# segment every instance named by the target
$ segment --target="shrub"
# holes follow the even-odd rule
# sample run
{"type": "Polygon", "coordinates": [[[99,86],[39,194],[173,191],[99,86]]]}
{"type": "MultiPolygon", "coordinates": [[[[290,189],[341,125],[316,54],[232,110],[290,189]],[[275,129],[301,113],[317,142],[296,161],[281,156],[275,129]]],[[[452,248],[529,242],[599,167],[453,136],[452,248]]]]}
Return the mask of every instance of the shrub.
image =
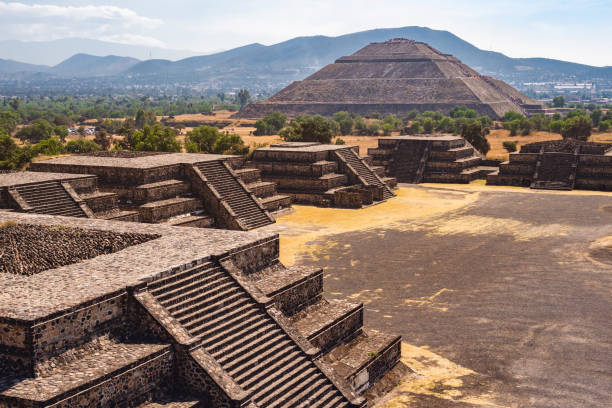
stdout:
{"type": "Polygon", "coordinates": [[[161,126],[160,124],[156,124],[152,126],[145,125],[142,131],[135,131],[131,138],[131,143],[134,147],[134,150],[141,151],[166,152],[181,152],[181,143],[176,139],[176,135],[174,130],[170,128],[161,126]]]}
{"type": "Polygon", "coordinates": [[[424,133],[428,134],[432,133],[432,132],[434,128],[434,123],[433,119],[429,118],[425,118],[422,123],[424,133]]]}
{"type": "Polygon", "coordinates": [[[505,150],[506,150],[510,153],[515,152],[517,149],[517,142],[515,141],[504,141],[502,144],[505,150]]]}
{"type": "Polygon", "coordinates": [[[333,120],[338,123],[340,132],[340,134],[344,135],[348,135],[352,133],[354,125],[354,121],[347,111],[342,111],[334,114],[333,116],[333,120]]]}
{"type": "Polygon", "coordinates": [[[187,151],[191,153],[229,154],[243,155],[248,153],[249,149],[244,143],[240,136],[235,134],[222,134],[216,127],[206,126],[201,126],[187,133],[185,140],[185,146],[187,151]]]}
{"type": "Polygon", "coordinates": [[[327,144],[329,144],[334,134],[335,128],[331,121],[319,115],[312,116],[306,115],[300,115],[291,121],[288,126],[281,130],[280,135],[283,140],[290,141],[300,141],[317,142],[327,144]]]}
{"type": "Polygon", "coordinates": [[[53,155],[57,155],[65,153],[65,148],[61,141],[56,137],[51,137],[41,141],[33,146],[33,151],[36,155],[40,155],[38,154],[49,156],[53,155]]]}
{"type": "Polygon", "coordinates": [[[573,139],[585,141],[591,136],[592,126],[591,119],[585,116],[575,116],[565,120],[563,127],[561,130],[561,134],[564,139],[573,139]]]}
{"type": "Polygon", "coordinates": [[[488,128],[482,126],[480,122],[473,120],[467,122],[463,124],[461,132],[461,136],[467,140],[473,147],[482,153],[486,155],[490,149],[490,145],[486,137],[489,132],[488,128]]]}
{"type": "Polygon", "coordinates": [[[253,134],[257,136],[264,135],[272,135],[276,134],[285,126],[287,119],[287,115],[282,114],[278,112],[274,112],[272,113],[257,121],[256,121],[254,125],[256,130],[253,134]]]}
{"type": "Polygon", "coordinates": [[[95,152],[101,149],[99,145],[92,141],[84,139],[74,140],[70,141],[66,144],[65,148],[68,153],[78,154],[95,152]]]}
{"type": "Polygon", "coordinates": [[[343,139],[339,138],[336,138],[335,143],[337,145],[345,145],[346,143],[343,139]]]}
{"type": "Polygon", "coordinates": [[[562,120],[552,120],[549,125],[549,129],[551,132],[561,134],[561,133],[564,123],[562,120]]]}
{"type": "Polygon", "coordinates": [[[612,122],[611,120],[607,120],[605,121],[600,121],[599,126],[599,131],[602,132],[606,132],[612,128],[612,122]]]}

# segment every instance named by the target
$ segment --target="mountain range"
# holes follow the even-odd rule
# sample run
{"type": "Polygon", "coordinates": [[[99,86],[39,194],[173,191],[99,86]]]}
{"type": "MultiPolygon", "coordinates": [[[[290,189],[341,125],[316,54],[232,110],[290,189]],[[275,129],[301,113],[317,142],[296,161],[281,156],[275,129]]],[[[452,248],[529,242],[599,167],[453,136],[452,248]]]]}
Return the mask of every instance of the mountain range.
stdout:
{"type": "MultiPolygon", "coordinates": [[[[511,58],[499,52],[482,50],[447,31],[412,26],[400,28],[370,30],[336,37],[316,36],[295,38],[284,42],[268,46],[257,43],[210,55],[192,56],[174,61],[170,59],[141,59],[147,48],[89,40],[58,40],[63,50],[73,41],[74,49],[88,51],[76,54],[54,66],[35,65],[8,60],[0,60],[0,73],[3,80],[10,80],[14,73],[21,81],[30,74],[39,81],[51,78],[113,78],[114,83],[162,84],[166,83],[197,84],[202,87],[227,88],[243,86],[276,89],[294,80],[300,80],[342,56],[351,54],[369,43],[383,41],[393,38],[407,38],[425,42],[445,53],[452,54],[481,74],[494,76],[516,85],[536,81],[599,80],[612,81],[612,67],[597,67],[545,58],[511,58]],[[108,55],[94,56],[100,50],[117,50],[121,56],[108,55]],[[87,48],[87,41],[92,41],[91,48],[87,48]]],[[[6,42],[0,42],[0,59],[12,55],[6,52],[6,42]]],[[[47,48],[46,54],[59,44],[55,41],[37,47],[47,48]]]]}

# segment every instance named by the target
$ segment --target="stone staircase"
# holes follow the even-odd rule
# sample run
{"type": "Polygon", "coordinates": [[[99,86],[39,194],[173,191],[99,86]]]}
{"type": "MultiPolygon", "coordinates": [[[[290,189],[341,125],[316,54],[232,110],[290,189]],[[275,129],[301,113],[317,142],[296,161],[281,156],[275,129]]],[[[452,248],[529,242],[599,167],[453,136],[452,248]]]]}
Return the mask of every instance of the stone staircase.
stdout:
{"type": "Polygon", "coordinates": [[[561,153],[543,152],[539,155],[531,187],[533,189],[564,190],[572,190],[575,184],[578,161],[579,157],[578,153],[579,149],[573,153],[561,153]]]}
{"type": "Polygon", "coordinates": [[[21,197],[30,208],[27,212],[52,215],[79,217],[88,217],[88,215],[74,199],[59,181],[50,181],[48,182],[26,185],[16,186],[15,189],[21,197]]]}
{"type": "Polygon", "coordinates": [[[279,211],[279,210],[290,207],[292,201],[290,196],[286,195],[278,194],[276,183],[263,181],[262,182],[260,169],[255,168],[242,168],[238,169],[234,169],[234,173],[240,178],[250,192],[255,195],[264,208],[271,212],[279,211]]]}
{"type": "Polygon", "coordinates": [[[228,205],[242,223],[248,230],[271,224],[275,221],[273,220],[257,200],[238,179],[225,164],[220,161],[210,161],[199,163],[195,165],[211,184],[221,197],[228,205]]]}
{"type": "Polygon", "coordinates": [[[319,368],[286,332],[232,275],[215,262],[209,262],[148,284],[148,290],[168,313],[193,337],[198,339],[204,349],[242,389],[249,393],[251,401],[258,407],[346,407],[353,406],[319,368]]]}
{"type": "Polygon", "coordinates": [[[323,270],[315,268],[293,267],[285,267],[279,262],[275,262],[250,276],[257,288],[267,296],[273,299],[277,306],[288,318],[299,333],[321,352],[320,361],[332,370],[357,394],[362,394],[377,383],[398,365],[401,353],[401,337],[378,332],[365,330],[363,326],[363,304],[356,304],[341,300],[327,300],[323,295],[323,270]]]}
{"type": "Polygon", "coordinates": [[[348,148],[337,150],[335,153],[343,159],[353,169],[357,176],[365,186],[375,186],[383,189],[383,199],[387,199],[396,196],[387,185],[383,181],[364,161],[353,149],[348,148]]]}

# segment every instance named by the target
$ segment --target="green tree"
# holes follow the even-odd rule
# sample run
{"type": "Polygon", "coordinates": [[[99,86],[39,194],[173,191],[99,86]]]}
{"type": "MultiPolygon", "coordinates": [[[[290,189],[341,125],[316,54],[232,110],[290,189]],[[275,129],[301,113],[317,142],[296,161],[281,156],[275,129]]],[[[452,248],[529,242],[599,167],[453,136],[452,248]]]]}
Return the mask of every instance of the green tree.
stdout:
{"type": "Polygon", "coordinates": [[[137,111],[134,123],[134,127],[137,129],[142,129],[146,126],[153,126],[157,121],[157,119],[154,112],[142,110],[144,109],[141,109],[137,111]]]}
{"type": "Polygon", "coordinates": [[[9,105],[13,110],[18,111],[20,107],[21,102],[19,98],[13,98],[9,101],[9,105]]]}
{"type": "Polygon", "coordinates": [[[15,142],[7,133],[0,131],[0,170],[15,170],[20,169],[32,160],[35,154],[30,146],[26,146],[22,148],[18,147],[15,142]]]}
{"type": "Polygon", "coordinates": [[[300,141],[317,142],[327,144],[329,144],[334,134],[333,127],[330,121],[319,115],[312,116],[306,115],[300,115],[291,121],[289,125],[280,132],[281,138],[288,141],[300,141]]]}
{"type": "Polygon", "coordinates": [[[16,130],[17,126],[21,120],[21,116],[17,112],[9,111],[0,112],[0,132],[5,132],[10,135],[16,130]]]}
{"type": "Polygon", "coordinates": [[[66,150],[68,153],[79,154],[86,153],[90,153],[98,151],[101,149],[99,145],[92,141],[84,139],[79,139],[70,141],[66,145],[66,150]]]}
{"type": "Polygon", "coordinates": [[[480,122],[472,120],[467,122],[463,124],[461,132],[461,136],[467,140],[472,146],[483,154],[487,154],[490,149],[490,145],[486,137],[489,132],[488,128],[482,126],[480,122]]]}
{"type": "Polygon", "coordinates": [[[340,134],[345,135],[350,135],[353,131],[354,123],[353,119],[348,112],[344,111],[340,111],[333,115],[333,120],[339,124],[340,130],[340,134]]]}
{"type": "Polygon", "coordinates": [[[131,138],[131,142],[134,147],[134,150],[141,151],[166,152],[181,152],[181,144],[176,138],[175,132],[170,128],[161,126],[160,124],[156,124],[152,126],[146,125],[142,130],[135,131],[131,138]]]}
{"type": "Polygon", "coordinates": [[[267,115],[263,118],[255,122],[254,126],[257,130],[253,133],[257,136],[264,135],[272,135],[276,134],[285,126],[287,119],[287,115],[282,114],[278,112],[274,112],[267,115]]]}
{"type": "Polygon", "coordinates": [[[592,111],[590,116],[592,123],[592,124],[594,127],[598,127],[601,120],[603,116],[603,113],[601,109],[597,108],[592,111]]]}
{"type": "Polygon", "coordinates": [[[57,155],[65,153],[65,147],[59,138],[55,137],[51,137],[40,141],[33,146],[33,150],[36,155],[44,155],[48,156],[57,155]]]}
{"type": "Polygon", "coordinates": [[[248,90],[246,89],[242,89],[238,92],[237,96],[236,101],[238,105],[242,108],[248,104],[250,99],[250,94],[248,90]]]}
{"type": "Polygon", "coordinates": [[[561,130],[561,134],[564,139],[573,139],[585,141],[591,136],[592,126],[591,119],[585,116],[575,116],[565,120],[563,127],[561,130]]]}
{"type": "Polygon", "coordinates": [[[554,120],[550,122],[549,127],[550,132],[555,133],[561,134],[561,133],[564,123],[562,120],[554,120]]]}
{"type": "Polygon", "coordinates": [[[57,127],[42,119],[40,119],[31,125],[25,126],[19,129],[16,134],[17,138],[24,142],[29,142],[33,144],[37,143],[43,140],[51,137],[56,134],[56,131],[63,133],[61,127],[57,127]]]}
{"type": "Polygon", "coordinates": [[[559,108],[563,108],[565,105],[565,100],[564,96],[556,96],[553,98],[552,105],[554,107],[559,108]]]}
{"type": "Polygon", "coordinates": [[[108,134],[106,130],[99,130],[95,133],[94,142],[103,150],[108,150],[111,148],[112,140],[111,136],[108,134]]]}
{"type": "Polygon", "coordinates": [[[187,133],[185,139],[185,146],[187,151],[191,153],[214,153],[216,143],[220,136],[220,132],[216,127],[208,126],[201,126],[188,132],[187,133]]]}
{"type": "Polygon", "coordinates": [[[213,153],[218,154],[244,155],[248,153],[249,147],[245,145],[243,141],[239,135],[235,134],[221,134],[215,145],[213,153]]]}
{"type": "Polygon", "coordinates": [[[504,115],[503,120],[506,121],[522,120],[524,117],[523,115],[515,111],[507,111],[504,115]]]}
{"type": "Polygon", "coordinates": [[[426,117],[428,118],[423,119],[422,123],[423,127],[423,132],[427,134],[429,134],[433,132],[434,128],[434,122],[432,118],[426,117]]]}

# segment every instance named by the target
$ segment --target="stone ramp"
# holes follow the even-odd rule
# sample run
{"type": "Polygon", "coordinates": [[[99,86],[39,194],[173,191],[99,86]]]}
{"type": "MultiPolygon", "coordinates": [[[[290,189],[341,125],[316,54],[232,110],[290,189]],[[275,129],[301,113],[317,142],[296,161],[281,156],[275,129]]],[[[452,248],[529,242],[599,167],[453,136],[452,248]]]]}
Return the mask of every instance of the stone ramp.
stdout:
{"type": "Polygon", "coordinates": [[[210,355],[229,377],[249,394],[251,401],[259,407],[289,407],[298,406],[321,407],[346,407],[353,406],[285,330],[251,295],[229,272],[215,262],[209,262],[148,284],[147,289],[159,304],[192,338],[197,338],[203,350],[210,355]]]}
{"type": "Polygon", "coordinates": [[[578,160],[578,154],[545,152],[540,154],[536,166],[536,171],[530,188],[537,189],[560,190],[573,190],[575,182],[578,160]]]}
{"type": "Polygon", "coordinates": [[[366,186],[375,186],[383,189],[383,199],[393,198],[395,195],[387,185],[383,181],[364,161],[354,150],[349,148],[347,149],[341,149],[334,152],[343,159],[350,166],[349,169],[352,169],[359,180],[366,186]]]}
{"type": "Polygon", "coordinates": [[[426,163],[428,158],[431,145],[428,141],[408,141],[400,141],[397,146],[393,149],[393,153],[391,166],[398,181],[417,184],[422,181],[426,163]]]}
{"type": "Polygon", "coordinates": [[[78,217],[89,217],[83,209],[66,189],[60,181],[50,181],[42,183],[22,185],[14,187],[14,189],[29,207],[24,211],[42,214],[67,216],[78,217]]]}
{"type": "Polygon", "coordinates": [[[249,230],[274,223],[274,221],[263,207],[257,202],[255,197],[249,192],[244,184],[232,172],[226,164],[220,161],[210,161],[199,163],[195,165],[227,204],[248,231],[249,230]]]}

